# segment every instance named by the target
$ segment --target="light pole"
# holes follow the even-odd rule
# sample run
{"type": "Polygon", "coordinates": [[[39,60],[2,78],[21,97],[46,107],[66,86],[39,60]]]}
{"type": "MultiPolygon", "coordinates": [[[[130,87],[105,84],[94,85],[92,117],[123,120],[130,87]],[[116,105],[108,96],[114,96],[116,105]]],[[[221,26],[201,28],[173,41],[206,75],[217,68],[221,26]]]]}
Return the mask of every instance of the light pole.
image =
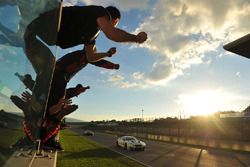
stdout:
{"type": "Polygon", "coordinates": [[[142,108],[141,112],[142,110],[142,122],[143,120],[143,114],[144,110],[142,108]]]}

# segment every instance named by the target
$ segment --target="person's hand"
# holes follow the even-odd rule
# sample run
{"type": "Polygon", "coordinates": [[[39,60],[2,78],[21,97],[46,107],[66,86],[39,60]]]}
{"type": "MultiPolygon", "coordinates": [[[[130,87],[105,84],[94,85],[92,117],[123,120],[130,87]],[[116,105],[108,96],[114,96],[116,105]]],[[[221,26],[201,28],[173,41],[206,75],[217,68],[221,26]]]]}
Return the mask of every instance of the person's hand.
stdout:
{"type": "Polygon", "coordinates": [[[70,99],[65,99],[64,97],[60,99],[58,103],[54,105],[49,108],[49,113],[52,115],[57,113],[63,108],[65,108],[71,105],[72,104],[72,100],[70,99]]]}
{"type": "Polygon", "coordinates": [[[112,47],[112,49],[111,47],[107,53],[110,55],[107,57],[112,57],[112,54],[113,56],[116,52],[116,48],[114,47],[112,47]]]}
{"type": "Polygon", "coordinates": [[[76,95],[78,98],[78,95],[84,92],[88,89],[90,89],[90,87],[88,85],[87,87],[83,87],[77,90],[77,95],[76,95]]]}
{"type": "Polygon", "coordinates": [[[66,107],[72,104],[72,100],[71,99],[67,99],[61,98],[58,103],[59,106],[66,107]]]}
{"type": "Polygon", "coordinates": [[[142,43],[146,41],[147,39],[147,33],[143,32],[141,32],[137,34],[136,41],[138,43],[142,43]]]}
{"type": "Polygon", "coordinates": [[[118,70],[120,67],[120,65],[119,64],[115,64],[115,65],[114,69],[118,70]]]}
{"type": "Polygon", "coordinates": [[[32,96],[28,91],[24,91],[21,96],[22,96],[22,100],[26,102],[30,102],[31,100],[31,96],[32,96]]]}

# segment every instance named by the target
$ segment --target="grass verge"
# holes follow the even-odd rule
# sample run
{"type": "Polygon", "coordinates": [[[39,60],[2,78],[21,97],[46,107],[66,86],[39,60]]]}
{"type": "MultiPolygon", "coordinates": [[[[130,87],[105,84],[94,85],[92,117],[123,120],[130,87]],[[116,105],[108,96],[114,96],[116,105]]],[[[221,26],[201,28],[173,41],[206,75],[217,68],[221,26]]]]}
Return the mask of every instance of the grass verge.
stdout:
{"type": "Polygon", "coordinates": [[[76,133],[69,130],[63,130],[60,134],[60,141],[65,151],[58,154],[57,165],[59,167],[114,167],[141,167],[142,165],[127,158],[121,155],[111,151],[92,141],[76,133]]]}

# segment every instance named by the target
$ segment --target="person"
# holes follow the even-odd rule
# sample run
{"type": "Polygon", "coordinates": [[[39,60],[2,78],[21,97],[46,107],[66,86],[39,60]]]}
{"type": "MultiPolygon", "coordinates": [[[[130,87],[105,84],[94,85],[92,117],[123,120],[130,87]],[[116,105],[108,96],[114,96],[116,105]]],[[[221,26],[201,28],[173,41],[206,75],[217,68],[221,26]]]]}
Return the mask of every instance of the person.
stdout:
{"type": "Polygon", "coordinates": [[[25,51],[27,56],[35,70],[37,74],[42,71],[48,68],[43,67],[52,67],[49,65],[53,64],[55,58],[51,52],[48,48],[44,43],[48,45],[56,45],[64,49],[82,44],[86,47],[87,57],[88,62],[94,62],[106,57],[110,56],[110,53],[106,53],[94,54],[95,48],[95,41],[100,31],[103,31],[106,36],[111,40],[118,42],[132,42],[143,43],[147,39],[147,35],[145,32],[141,32],[136,35],[131,34],[127,32],[116,27],[121,17],[119,10],[117,8],[110,6],[106,8],[99,6],[73,6],[69,7],[63,7],[62,14],[59,32],[58,29],[58,9],[51,10],[42,14],[28,25],[26,31],[24,35],[25,43],[25,51]],[[41,40],[36,38],[38,36],[41,40]]]}
{"type": "MultiPolygon", "coordinates": [[[[63,151],[63,149],[60,143],[59,142],[59,131],[66,126],[67,126],[65,122],[65,116],[71,113],[77,109],[79,107],[76,105],[70,105],[70,107],[64,108],[63,108],[52,118],[47,118],[44,120],[45,128],[42,129],[41,139],[43,140],[42,147],[47,150],[52,150],[63,151]]],[[[17,148],[19,149],[23,147],[28,148],[31,146],[33,137],[29,132],[29,128],[26,126],[35,126],[34,124],[32,125],[32,120],[26,118],[33,114],[32,113],[28,113],[31,115],[27,115],[27,108],[24,108],[24,106],[28,107],[24,103],[29,103],[30,97],[31,99],[31,94],[27,91],[26,91],[22,93],[22,99],[21,99],[17,96],[12,96],[11,99],[16,102],[15,103],[18,107],[24,111],[24,116],[23,127],[24,131],[26,134],[26,136],[19,139],[16,143],[11,146],[11,148],[17,148]],[[26,121],[31,120],[28,122],[26,121]]],[[[65,104],[65,100],[63,105],[68,105],[71,104],[71,98],[76,97],[90,88],[89,86],[85,87],[84,87],[80,84],[76,85],[76,87],[68,88],[66,91],[65,99],[67,99],[67,104],[65,104]]],[[[25,78],[23,77],[18,74],[19,78],[25,78]]],[[[29,74],[24,75],[28,77],[29,74]]],[[[24,84],[26,83],[25,81],[24,84]]]]}
{"type": "MultiPolygon", "coordinates": [[[[96,62],[90,63],[86,62],[86,55],[83,51],[79,51],[74,54],[67,54],[57,60],[53,77],[51,87],[48,103],[48,110],[45,120],[43,124],[41,138],[44,143],[44,147],[52,149],[63,150],[59,142],[55,142],[54,138],[60,129],[58,125],[61,123],[65,116],[75,111],[79,107],[76,105],[72,105],[70,99],[84,92],[91,87],[83,87],[80,83],[75,87],[70,88],[66,89],[68,83],[73,76],[81,70],[88,64],[107,69],[119,69],[119,65],[103,59],[96,62]]],[[[23,124],[25,132],[30,139],[33,136],[27,132],[32,131],[28,127],[33,123],[32,127],[34,127],[36,122],[33,121],[31,117],[33,113],[30,109],[28,104],[30,103],[31,95],[29,92],[26,91],[22,93],[22,99],[17,96],[11,96],[11,99],[14,103],[18,107],[23,110],[25,118],[23,124]]],[[[21,75],[18,73],[14,74],[22,81],[26,88],[31,91],[34,86],[35,82],[30,74],[21,75]]],[[[115,47],[109,50],[113,50],[112,53],[115,53],[115,47]]]]}
{"type": "MultiPolygon", "coordinates": [[[[50,94],[48,102],[48,108],[51,109],[50,113],[56,113],[59,111],[58,106],[63,103],[63,99],[60,103],[58,103],[60,99],[64,97],[65,93],[65,89],[66,91],[66,95],[65,99],[69,99],[70,96],[75,96],[85,90],[85,86],[84,88],[81,84],[79,84],[74,88],[69,88],[66,90],[67,85],[71,78],[88,64],[91,64],[101,68],[118,70],[120,66],[117,64],[111,62],[104,59],[94,62],[91,63],[87,62],[86,58],[86,54],[82,51],[78,51],[73,54],[70,53],[63,56],[62,58],[58,59],[56,63],[53,77],[50,90],[50,94]]],[[[31,91],[35,84],[35,82],[30,74],[26,74],[23,76],[18,73],[14,74],[20,79],[18,80],[22,81],[26,88],[27,88],[31,91]]],[[[115,52],[115,48],[111,48],[110,51],[113,55],[115,52]]],[[[26,94],[27,93],[22,94],[25,96],[26,94]]],[[[90,87],[86,87],[87,89],[90,87]]],[[[21,108],[23,107],[18,107],[21,108]]]]}
{"type": "Polygon", "coordinates": [[[82,84],[77,84],[76,87],[72,88],[68,88],[66,91],[66,93],[65,98],[68,99],[69,99],[75,96],[78,97],[78,95],[79,95],[84,92],[85,92],[86,89],[90,89],[90,87],[89,86],[85,87],[82,86],[82,84]]]}
{"type": "MultiPolygon", "coordinates": [[[[59,23],[58,22],[58,17],[59,13],[58,9],[51,10],[42,14],[28,25],[24,35],[25,45],[25,50],[27,57],[30,61],[37,75],[37,80],[39,84],[34,86],[34,91],[32,97],[33,101],[38,101],[43,104],[34,103],[33,109],[38,112],[44,109],[40,106],[45,106],[45,102],[48,96],[44,93],[49,91],[47,84],[51,82],[53,67],[55,63],[55,58],[49,48],[44,43],[48,45],[56,45],[64,49],[83,44],[85,48],[87,61],[90,62],[95,62],[113,54],[111,52],[101,53],[95,53],[96,48],[95,45],[95,41],[101,29],[109,39],[118,42],[133,42],[142,43],[147,40],[147,35],[145,32],[141,32],[136,35],[127,32],[116,27],[121,17],[119,10],[115,7],[111,6],[105,8],[101,6],[72,6],[70,7],[63,7],[59,31],[57,32],[59,23]]],[[[79,51],[75,51],[69,54],[74,54],[79,53],[79,51]]]]}
{"type": "MultiPolygon", "coordinates": [[[[78,51],[73,54],[70,53],[65,55],[61,58],[57,60],[55,67],[54,73],[51,86],[51,89],[48,101],[48,109],[46,115],[47,120],[51,120],[55,122],[61,123],[62,119],[67,115],[75,111],[79,107],[70,104],[68,100],[75,96],[77,96],[91,87],[84,87],[80,84],[73,88],[66,89],[67,84],[74,76],[77,73],[84,68],[87,64],[91,64],[102,68],[119,70],[119,64],[115,64],[111,62],[104,59],[99,60],[95,62],[88,62],[86,56],[86,51],[85,49],[82,51],[78,51]]],[[[54,149],[62,151],[63,149],[60,144],[58,140],[56,140],[59,132],[59,129],[54,135],[47,138],[43,144],[43,148],[50,149],[54,149]]],[[[111,56],[116,53],[116,49],[111,47],[109,51],[111,56]]],[[[51,125],[51,121],[45,123],[42,128],[46,129],[51,125]]]]}
{"type": "MultiPolygon", "coordinates": [[[[77,50],[67,54],[69,58],[70,56],[85,54],[86,58],[85,62],[92,63],[98,62],[107,57],[110,57],[115,54],[116,50],[115,48],[111,48],[106,52],[96,52],[96,47],[95,43],[100,31],[103,31],[106,37],[111,40],[117,42],[129,42],[142,43],[147,40],[147,34],[144,32],[140,32],[135,35],[118,28],[117,25],[121,17],[120,11],[115,7],[111,6],[105,7],[91,5],[93,6],[79,6],[63,7],[61,20],[58,19],[60,13],[58,8],[42,13],[28,25],[24,34],[25,47],[24,47],[26,55],[33,67],[36,74],[36,81],[32,89],[32,93],[30,107],[37,114],[36,119],[37,124],[44,125],[42,118],[43,116],[48,117],[60,111],[62,109],[53,108],[52,106],[57,105],[60,100],[61,108],[64,104],[64,99],[62,95],[56,94],[55,100],[49,99],[55,95],[49,97],[49,93],[54,94],[51,90],[57,90],[55,89],[50,89],[50,84],[53,88],[53,81],[57,81],[54,76],[58,77],[56,69],[54,72],[54,66],[56,63],[55,57],[47,45],[51,46],[55,45],[64,49],[76,46],[81,44],[84,45],[83,50],[77,50]],[[49,102],[47,106],[47,98],[49,102]]],[[[65,88],[65,83],[61,85],[65,88]]],[[[65,79],[71,79],[66,76],[65,79]]],[[[35,132],[37,128],[33,128],[35,132]]],[[[71,73],[74,74],[74,69],[71,73]]]]}
{"type": "Polygon", "coordinates": [[[24,76],[20,75],[17,71],[14,75],[18,77],[20,81],[22,81],[26,88],[27,89],[31,90],[31,92],[33,87],[35,83],[35,81],[31,78],[33,77],[29,74],[25,74],[24,76]]]}
{"type": "MultiPolygon", "coordinates": [[[[118,70],[119,68],[119,64],[115,64],[111,62],[104,59],[99,60],[95,62],[89,62],[87,61],[86,50],[79,50],[81,51],[76,51],[72,53],[69,53],[65,55],[61,58],[57,60],[55,67],[54,73],[51,85],[50,95],[48,101],[48,112],[46,113],[48,116],[58,112],[61,109],[57,107],[61,105],[58,103],[60,99],[64,97],[67,84],[74,75],[84,68],[87,64],[91,64],[102,68],[109,69],[113,69],[118,70]],[[55,107],[50,107],[52,106],[57,106],[55,107]]],[[[116,49],[114,48],[110,48],[109,53],[110,51],[110,56],[111,56],[116,53],[116,49]]],[[[61,103],[63,103],[63,100],[61,100],[61,103]]],[[[98,54],[100,53],[95,53],[98,54]]]]}

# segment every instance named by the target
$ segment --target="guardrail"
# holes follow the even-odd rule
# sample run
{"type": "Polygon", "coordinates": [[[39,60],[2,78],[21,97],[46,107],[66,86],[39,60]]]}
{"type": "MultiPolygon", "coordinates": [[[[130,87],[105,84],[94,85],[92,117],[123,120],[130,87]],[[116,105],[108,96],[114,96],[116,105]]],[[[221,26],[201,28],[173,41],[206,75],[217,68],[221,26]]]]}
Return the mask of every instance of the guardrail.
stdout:
{"type": "Polygon", "coordinates": [[[159,135],[140,133],[123,133],[114,131],[110,131],[106,130],[105,132],[117,135],[131,135],[136,137],[141,138],[147,139],[173,143],[191,145],[193,146],[204,147],[231,150],[235,151],[239,151],[250,152],[250,142],[234,141],[228,141],[216,139],[199,138],[183,137],[169,136],[163,135],[159,135]]]}

